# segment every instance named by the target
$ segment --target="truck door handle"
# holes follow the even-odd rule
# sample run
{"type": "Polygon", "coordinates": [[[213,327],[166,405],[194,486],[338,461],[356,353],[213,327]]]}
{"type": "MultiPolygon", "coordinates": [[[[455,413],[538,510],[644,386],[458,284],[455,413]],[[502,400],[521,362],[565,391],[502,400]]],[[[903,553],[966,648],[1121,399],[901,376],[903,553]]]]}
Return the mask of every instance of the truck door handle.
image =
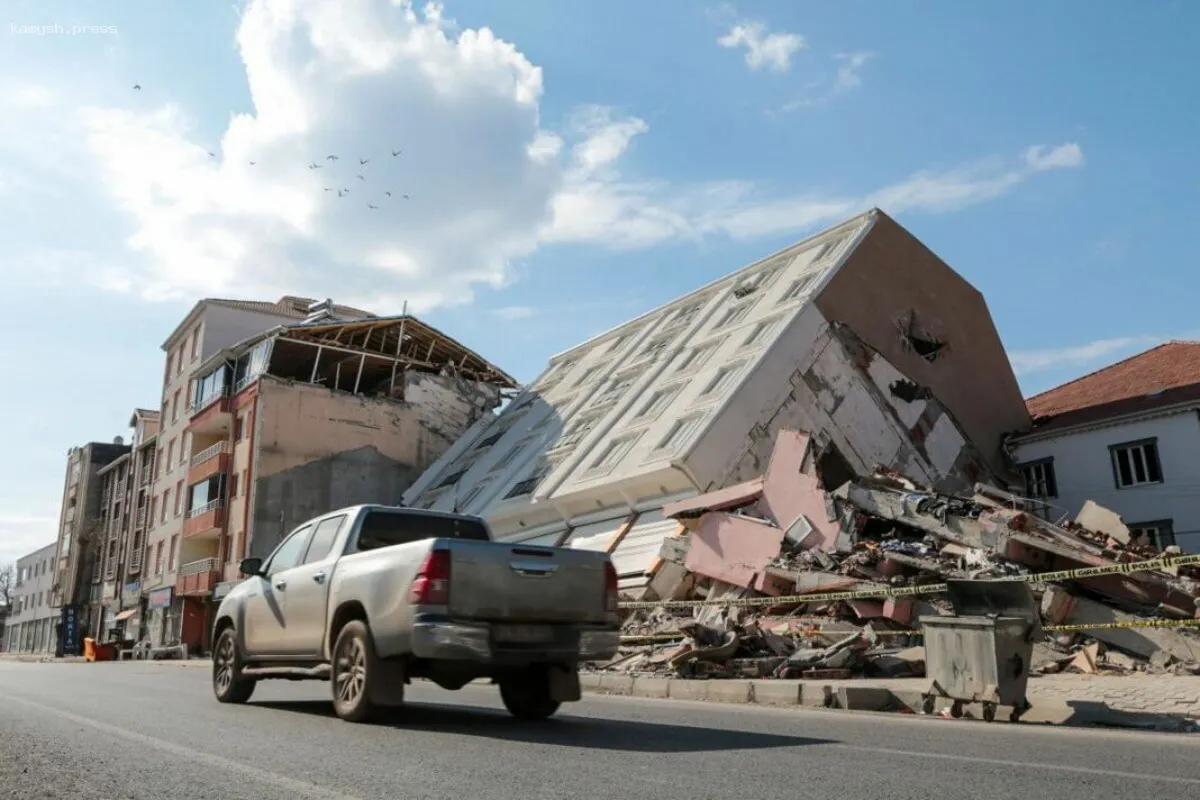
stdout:
{"type": "Polygon", "coordinates": [[[323,584],[326,578],[326,574],[324,571],[320,571],[312,575],[312,580],[318,584],[323,584]]]}
{"type": "Polygon", "coordinates": [[[542,563],[530,561],[510,561],[510,568],[515,572],[525,577],[547,577],[554,573],[557,569],[559,565],[542,563]]]}
{"type": "Polygon", "coordinates": [[[285,580],[279,579],[274,583],[274,587],[279,590],[285,590],[287,585],[285,580]]]}

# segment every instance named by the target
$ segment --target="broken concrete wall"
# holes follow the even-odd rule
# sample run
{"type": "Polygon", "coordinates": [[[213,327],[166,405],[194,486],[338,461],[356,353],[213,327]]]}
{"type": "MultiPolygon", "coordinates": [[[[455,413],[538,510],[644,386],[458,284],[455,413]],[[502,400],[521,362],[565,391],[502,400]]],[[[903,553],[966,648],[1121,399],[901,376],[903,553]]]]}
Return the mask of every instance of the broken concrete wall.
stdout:
{"type": "Polygon", "coordinates": [[[437,375],[416,371],[408,371],[403,374],[403,398],[406,406],[414,412],[422,425],[435,434],[443,436],[450,442],[457,440],[472,424],[486,413],[490,413],[500,402],[499,388],[495,385],[475,383],[454,375],[437,375]]]}
{"type": "Polygon", "coordinates": [[[828,321],[844,323],[862,340],[913,381],[928,388],[958,420],[968,440],[976,443],[994,471],[1002,473],[1008,468],[1000,445],[1005,432],[1026,429],[1030,423],[1027,407],[983,295],[913,235],[881,211],[877,213],[869,231],[813,301],[828,321]],[[932,353],[925,342],[935,345],[932,353]]]}
{"type": "MultiPolygon", "coordinates": [[[[976,480],[995,480],[985,457],[965,436],[945,407],[927,390],[912,382],[843,326],[830,326],[814,305],[801,312],[741,388],[743,396],[756,399],[722,411],[714,423],[714,431],[752,430],[740,452],[716,452],[716,448],[731,438],[717,433],[706,438],[691,461],[695,464],[727,464],[722,474],[696,476],[705,489],[751,480],[764,472],[780,430],[809,431],[818,460],[827,457],[843,464],[855,475],[870,475],[879,465],[899,473],[913,481],[946,492],[967,491],[976,480]]],[[[838,482],[852,476],[841,475],[838,482]]]]}
{"type": "MultiPolygon", "coordinates": [[[[1146,659],[1165,661],[1165,657],[1187,662],[1200,662],[1200,640],[1169,628],[1116,628],[1112,629],[1094,628],[1086,631],[1087,635],[1131,655],[1146,659]]],[[[1051,625],[1108,625],[1116,623],[1136,623],[1139,618],[1086,598],[1074,595],[1059,587],[1048,587],[1042,597],[1042,616],[1051,625]]]]}
{"type": "Polygon", "coordinates": [[[399,497],[420,473],[421,468],[389,458],[371,445],[338,453],[259,478],[255,482],[251,533],[248,555],[266,558],[286,534],[307,520],[335,509],[359,504],[378,503],[381,498],[399,497]]]}

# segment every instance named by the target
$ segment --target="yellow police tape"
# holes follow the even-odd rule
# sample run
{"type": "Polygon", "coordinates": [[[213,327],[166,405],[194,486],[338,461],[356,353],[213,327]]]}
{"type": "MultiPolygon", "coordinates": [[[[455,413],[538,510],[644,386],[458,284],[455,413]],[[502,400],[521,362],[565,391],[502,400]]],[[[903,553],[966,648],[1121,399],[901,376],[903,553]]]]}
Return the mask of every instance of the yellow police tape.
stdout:
{"type": "MultiPolygon", "coordinates": [[[[948,588],[943,582],[916,586],[894,587],[770,597],[661,601],[624,601],[619,603],[619,609],[652,609],[656,608],[677,609],[711,606],[750,608],[798,603],[819,603],[845,600],[890,598],[944,593],[948,588]]],[[[1200,564],[1200,555],[1182,555],[1106,566],[1002,577],[992,580],[1030,583],[1075,580],[1108,575],[1160,570],[1167,568],[1200,564]]]]}
{"type": "MultiPolygon", "coordinates": [[[[1200,619],[1143,619],[1124,622],[1043,626],[1045,632],[1073,632],[1078,631],[1156,628],[1200,627],[1200,619]]],[[[688,638],[685,633],[674,633],[638,635],[624,635],[620,637],[621,642],[627,644],[677,641],[688,638]]],[[[874,635],[882,637],[897,636],[913,636],[922,634],[921,630],[875,630],[874,635]]],[[[812,627],[801,627],[800,633],[851,634],[853,630],[812,627]]]]}

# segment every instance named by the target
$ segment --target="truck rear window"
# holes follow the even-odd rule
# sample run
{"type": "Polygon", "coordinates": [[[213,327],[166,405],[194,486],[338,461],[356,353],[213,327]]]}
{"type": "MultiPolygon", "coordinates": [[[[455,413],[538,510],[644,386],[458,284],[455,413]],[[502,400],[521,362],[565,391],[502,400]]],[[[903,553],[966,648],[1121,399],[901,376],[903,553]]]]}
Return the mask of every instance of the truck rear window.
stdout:
{"type": "Polygon", "coordinates": [[[362,521],[357,540],[356,550],[360,552],[431,538],[451,538],[482,541],[490,541],[487,529],[478,519],[451,517],[429,514],[394,512],[368,512],[362,521]]]}

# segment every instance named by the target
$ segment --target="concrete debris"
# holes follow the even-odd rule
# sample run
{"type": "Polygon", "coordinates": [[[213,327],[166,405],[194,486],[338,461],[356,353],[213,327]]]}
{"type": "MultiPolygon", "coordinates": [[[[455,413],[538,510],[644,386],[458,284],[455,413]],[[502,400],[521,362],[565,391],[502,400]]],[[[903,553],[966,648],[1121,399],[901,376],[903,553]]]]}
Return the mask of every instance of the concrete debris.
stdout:
{"type": "MultiPolygon", "coordinates": [[[[1164,555],[1148,543],[1132,536],[1118,515],[1090,501],[1074,521],[1056,525],[1038,517],[1024,499],[989,485],[976,484],[972,496],[951,496],[928,490],[886,469],[830,487],[821,475],[813,442],[801,431],[780,431],[763,477],[666,506],[663,515],[681,521],[685,534],[666,540],[645,601],[726,600],[730,603],[627,611],[622,652],[601,669],[692,678],[760,678],[923,677],[926,669],[919,617],[952,613],[946,597],[933,592],[885,596],[889,590],[940,584],[948,579],[998,579],[1125,563],[1164,555]],[[880,597],[824,600],[819,595],[858,590],[880,591],[880,597]],[[738,605],[740,598],[781,598],[777,604],[738,605]]],[[[1124,674],[1133,672],[1200,674],[1200,637],[1194,627],[1136,627],[1148,620],[1199,619],[1200,567],[1179,565],[1168,570],[1119,573],[1044,584],[1029,576],[1044,626],[1071,626],[1071,630],[1048,630],[1034,648],[1033,670],[1044,673],[1124,674]]]]}

